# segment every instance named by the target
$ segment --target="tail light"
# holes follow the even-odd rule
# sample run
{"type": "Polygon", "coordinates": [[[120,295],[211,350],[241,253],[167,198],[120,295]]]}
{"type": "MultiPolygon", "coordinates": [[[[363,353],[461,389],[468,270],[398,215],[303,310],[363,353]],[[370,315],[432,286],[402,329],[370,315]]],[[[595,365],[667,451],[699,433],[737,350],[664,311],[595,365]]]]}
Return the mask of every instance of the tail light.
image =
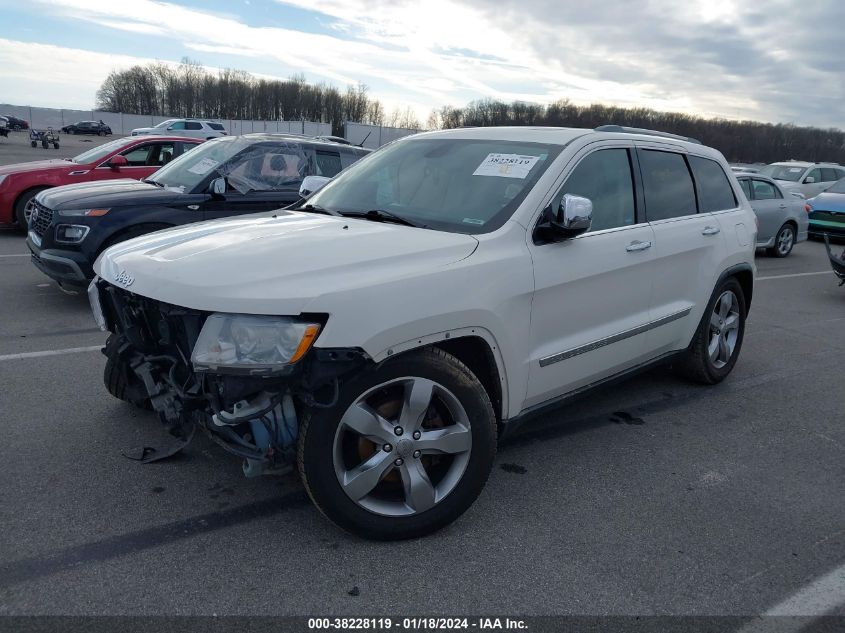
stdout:
{"type": "Polygon", "coordinates": [[[812,210],[812,207],[808,204],[805,203],[804,208],[805,212],[809,214],[812,210]]]}

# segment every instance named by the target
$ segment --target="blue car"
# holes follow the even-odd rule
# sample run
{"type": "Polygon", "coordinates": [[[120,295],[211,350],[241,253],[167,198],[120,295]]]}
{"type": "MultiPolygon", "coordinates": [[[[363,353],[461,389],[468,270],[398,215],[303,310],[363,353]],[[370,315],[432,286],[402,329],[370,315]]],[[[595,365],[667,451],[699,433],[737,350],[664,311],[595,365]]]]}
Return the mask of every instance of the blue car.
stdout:
{"type": "Polygon", "coordinates": [[[833,237],[845,238],[845,178],[843,178],[815,197],[807,200],[809,227],[809,235],[821,237],[825,233],[833,237]]]}

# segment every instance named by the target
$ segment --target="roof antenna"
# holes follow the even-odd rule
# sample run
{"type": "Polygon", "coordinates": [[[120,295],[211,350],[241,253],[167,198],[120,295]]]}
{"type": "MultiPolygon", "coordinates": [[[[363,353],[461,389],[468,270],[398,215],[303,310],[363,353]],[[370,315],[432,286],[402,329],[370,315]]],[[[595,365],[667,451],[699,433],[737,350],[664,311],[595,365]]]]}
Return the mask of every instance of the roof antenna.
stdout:
{"type": "Polygon", "coordinates": [[[369,137],[372,133],[372,129],[357,146],[361,148],[363,148],[364,144],[369,137]]]}

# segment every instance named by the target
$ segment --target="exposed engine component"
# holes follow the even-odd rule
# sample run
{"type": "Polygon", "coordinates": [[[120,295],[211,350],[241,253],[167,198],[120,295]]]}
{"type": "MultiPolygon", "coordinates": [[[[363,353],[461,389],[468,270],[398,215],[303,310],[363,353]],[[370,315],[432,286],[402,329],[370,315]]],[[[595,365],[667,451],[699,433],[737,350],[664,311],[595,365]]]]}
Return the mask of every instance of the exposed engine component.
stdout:
{"type": "Polygon", "coordinates": [[[242,400],[235,403],[232,412],[222,410],[212,416],[213,432],[219,429],[231,439],[231,435],[237,435],[243,443],[251,445],[262,457],[246,457],[242,468],[246,477],[254,477],[269,472],[276,473],[290,471],[294,462],[298,425],[296,412],[291,394],[287,392],[280,396],[267,392],[261,392],[251,400],[242,400]]]}

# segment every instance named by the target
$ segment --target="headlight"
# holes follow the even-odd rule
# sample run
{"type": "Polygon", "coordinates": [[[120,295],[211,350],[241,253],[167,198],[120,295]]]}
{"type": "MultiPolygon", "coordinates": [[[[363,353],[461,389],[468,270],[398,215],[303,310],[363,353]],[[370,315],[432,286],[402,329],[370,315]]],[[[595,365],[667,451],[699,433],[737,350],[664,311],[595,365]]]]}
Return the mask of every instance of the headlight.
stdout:
{"type": "Polygon", "coordinates": [[[59,210],[58,213],[62,216],[77,216],[98,217],[107,214],[109,210],[108,208],[91,208],[87,209],[77,209],[59,210]]]}
{"type": "Polygon", "coordinates": [[[61,243],[68,243],[72,244],[81,242],[87,235],[90,229],[90,227],[83,225],[60,224],[56,228],[56,234],[55,241],[61,243]]]}
{"type": "Polygon", "coordinates": [[[320,324],[300,321],[289,317],[256,316],[215,313],[208,317],[194,347],[191,359],[195,370],[230,371],[256,374],[284,372],[310,349],[320,329],[320,324]]]}

